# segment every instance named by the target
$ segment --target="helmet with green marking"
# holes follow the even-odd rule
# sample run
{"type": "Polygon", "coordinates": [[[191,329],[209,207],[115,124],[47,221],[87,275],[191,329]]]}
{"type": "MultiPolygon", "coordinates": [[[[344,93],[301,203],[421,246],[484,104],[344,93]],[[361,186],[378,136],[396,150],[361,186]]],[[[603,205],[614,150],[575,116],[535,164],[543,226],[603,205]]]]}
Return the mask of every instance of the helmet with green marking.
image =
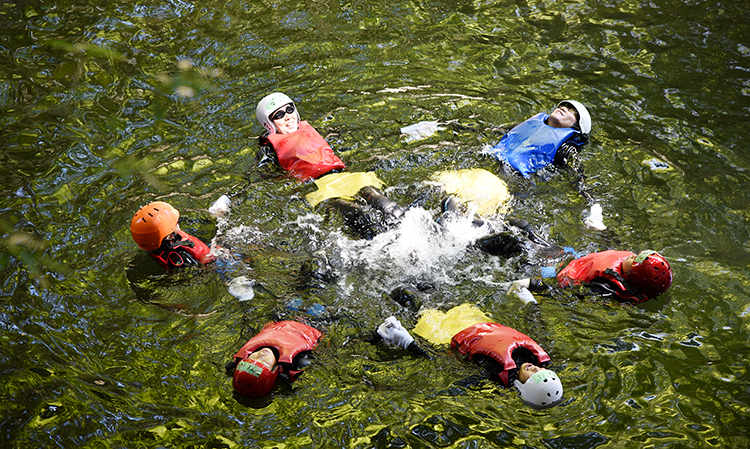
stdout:
{"type": "Polygon", "coordinates": [[[237,365],[233,374],[233,388],[242,395],[253,398],[257,398],[265,396],[271,392],[275,385],[280,369],[278,365],[271,370],[263,364],[257,361],[246,358],[240,361],[237,365]]]}
{"type": "Polygon", "coordinates": [[[519,380],[515,380],[514,385],[519,391],[524,402],[536,408],[548,408],[558,404],[563,399],[563,387],[558,377],[553,371],[546,369],[542,369],[531,376],[525,383],[521,383],[519,380]]]}
{"type": "Polygon", "coordinates": [[[627,276],[627,280],[631,283],[642,293],[651,298],[661,295],[672,285],[672,271],[670,266],[666,259],[660,254],[652,250],[644,250],[637,255],[633,263],[630,274],[627,276]]]}
{"type": "Polygon", "coordinates": [[[300,116],[295,104],[287,95],[279,92],[275,92],[266,96],[262,99],[261,99],[256,108],[256,115],[257,119],[262,126],[271,133],[274,134],[278,132],[278,130],[274,124],[270,116],[278,109],[286,105],[291,104],[294,109],[293,113],[296,117],[298,122],[300,121],[300,116]]]}

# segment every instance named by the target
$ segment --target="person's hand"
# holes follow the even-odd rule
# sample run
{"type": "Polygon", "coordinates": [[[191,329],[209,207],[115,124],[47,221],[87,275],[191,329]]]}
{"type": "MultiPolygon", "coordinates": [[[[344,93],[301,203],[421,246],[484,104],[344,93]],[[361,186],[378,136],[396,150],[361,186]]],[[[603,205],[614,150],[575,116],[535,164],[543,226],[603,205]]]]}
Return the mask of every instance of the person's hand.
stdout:
{"type": "Polygon", "coordinates": [[[510,287],[507,292],[509,294],[513,294],[519,297],[525,304],[532,303],[537,303],[535,298],[529,289],[531,282],[532,281],[528,278],[513,281],[510,287]]]}
{"type": "Polygon", "coordinates": [[[530,285],[530,278],[526,278],[513,281],[507,292],[510,293],[520,290],[521,288],[525,288],[528,289],[530,285]]]}
{"type": "Polygon", "coordinates": [[[399,346],[405,349],[415,340],[394,316],[389,317],[378,327],[377,332],[387,343],[399,346]]]}

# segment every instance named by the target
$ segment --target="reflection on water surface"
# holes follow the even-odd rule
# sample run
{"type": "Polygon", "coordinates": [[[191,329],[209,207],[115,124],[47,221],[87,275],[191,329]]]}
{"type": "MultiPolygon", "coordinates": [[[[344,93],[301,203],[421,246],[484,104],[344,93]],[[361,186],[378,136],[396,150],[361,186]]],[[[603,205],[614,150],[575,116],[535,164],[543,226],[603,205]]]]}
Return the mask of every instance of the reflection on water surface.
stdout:
{"type": "MultiPolygon", "coordinates": [[[[747,446],[748,398],[747,352],[748,341],[747,159],[743,141],[748,106],[747,12],[740,5],[683,2],[381,3],[145,2],[41,3],[35,1],[0,5],[0,104],[2,108],[2,307],[2,436],[11,446],[215,447],[428,447],[515,446],[546,447],[747,446]],[[415,202],[436,171],[482,167],[506,179],[513,195],[512,213],[531,221],[551,242],[581,250],[654,248],[669,257],[676,281],[666,296],[636,309],[564,292],[541,298],[537,309],[504,294],[502,285],[535,267],[473,252],[437,233],[393,233],[371,241],[352,240],[340,216],[323,206],[312,208],[303,197],[315,188],[256,165],[256,101],[275,89],[287,93],[353,171],[376,170],[390,196],[404,206],[415,202]],[[439,346],[430,358],[418,358],[359,339],[390,313],[411,324],[415,316],[388,297],[393,287],[406,282],[428,281],[435,287],[419,296],[423,306],[444,308],[470,301],[496,320],[532,335],[550,353],[567,391],[565,405],[541,412],[525,407],[514,393],[477,378],[478,368],[439,346]],[[550,108],[565,97],[590,105],[594,130],[582,156],[588,190],[602,205],[607,231],[593,231],[582,226],[588,207],[569,174],[551,172],[528,180],[508,175],[481,151],[501,138],[504,126],[550,108]],[[292,388],[281,388],[266,407],[255,408],[235,399],[224,366],[236,349],[272,317],[315,320],[327,333],[318,360],[292,388]],[[222,240],[241,264],[197,268],[164,277],[133,244],[127,226],[136,208],[154,199],[169,201],[182,212],[181,227],[206,241],[222,240]],[[304,282],[299,268],[314,258],[324,258],[338,275],[332,282],[304,282]],[[427,139],[408,142],[398,130],[424,120],[438,120],[445,128],[427,139]],[[253,300],[240,301],[228,291],[226,280],[241,275],[256,281],[253,300]],[[285,307],[292,300],[326,305],[326,314],[316,319],[285,307]],[[231,214],[218,222],[206,209],[223,193],[232,196],[231,214]]],[[[416,223],[427,226],[439,211],[438,198],[410,210],[416,223]]]]}

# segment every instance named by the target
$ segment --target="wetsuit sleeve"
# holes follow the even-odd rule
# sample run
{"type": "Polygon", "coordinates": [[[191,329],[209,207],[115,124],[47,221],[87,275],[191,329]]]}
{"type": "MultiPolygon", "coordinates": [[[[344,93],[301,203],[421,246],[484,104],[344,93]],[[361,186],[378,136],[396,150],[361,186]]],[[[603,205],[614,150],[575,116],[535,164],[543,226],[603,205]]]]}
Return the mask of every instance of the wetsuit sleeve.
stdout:
{"type": "Polygon", "coordinates": [[[311,351],[306,351],[297,355],[292,361],[291,370],[295,371],[299,371],[303,370],[315,360],[314,356],[311,351]]]}
{"type": "Polygon", "coordinates": [[[630,305],[636,304],[636,301],[622,297],[618,293],[617,287],[609,280],[603,277],[596,277],[584,285],[595,295],[616,300],[621,303],[632,304],[630,305]]]}
{"type": "Polygon", "coordinates": [[[474,361],[481,367],[484,372],[486,377],[490,379],[491,381],[499,383],[503,383],[499,375],[503,370],[502,365],[495,360],[490,357],[478,354],[473,357],[474,361]]]}
{"type": "Polygon", "coordinates": [[[270,142],[266,137],[267,133],[266,135],[259,137],[259,148],[256,155],[258,162],[258,167],[260,167],[271,164],[272,165],[279,165],[278,161],[278,157],[270,142]]]}
{"type": "Polygon", "coordinates": [[[534,292],[546,292],[549,290],[549,286],[546,285],[543,281],[543,279],[531,278],[529,281],[529,288],[528,286],[529,291],[534,292]]]}
{"type": "Polygon", "coordinates": [[[406,349],[411,353],[415,355],[421,356],[425,356],[428,354],[415,342],[417,341],[412,341],[408,346],[406,349]]]}
{"type": "Polygon", "coordinates": [[[229,362],[225,365],[225,369],[226,375],[227,375],[231,377],[232,376],[237,365],[239,361],[239,360],[234,359],[229,362]]]}
{"type": "Polygon", "coordinates": [[[553,160],[553,164],[558,167],[565,167],[570,166],[577,165],[578,159],[578,147],[570,142],[564,142],[557,151],[553,160]]]}

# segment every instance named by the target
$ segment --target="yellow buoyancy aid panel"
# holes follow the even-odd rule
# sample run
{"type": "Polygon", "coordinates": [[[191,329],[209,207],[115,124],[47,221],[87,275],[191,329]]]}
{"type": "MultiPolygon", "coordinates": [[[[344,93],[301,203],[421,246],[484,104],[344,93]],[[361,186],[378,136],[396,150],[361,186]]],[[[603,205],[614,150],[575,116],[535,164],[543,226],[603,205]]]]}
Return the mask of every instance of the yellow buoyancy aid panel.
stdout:
{"type": "Polygon", "coordinates": [[[484,216],[507,212],[508,207],[511,197],[506,183],[491,172],[483,169],[467,169],[463,170],[438,172],[432,175],[431,180],[443,186],[447,193],[456,196],[463,202],[467,204],[472,203],[478,207],[477,213],[484,216]]]}
{"type": "Polygon", "coordinates": [[[325,200],[335,198],[352,199],[361,188],[367,186],[371,186],[380,189],[384,183],[377,176],[374,172],[345,172],[328,174],[316,180],[315,184],[319,189],[306,195],[306,199],[313,207],[325,200]]]}
{"type": "Polygon", "coordinates": [[[462,304],[444,312],[434,309],[428,310],[421,315],[414,329],[414,333],[424,338],[434,344],[450,344],[452,337],[459,332],[477,323],[492,321],[479,308],[471,304],[462,304]]]}

